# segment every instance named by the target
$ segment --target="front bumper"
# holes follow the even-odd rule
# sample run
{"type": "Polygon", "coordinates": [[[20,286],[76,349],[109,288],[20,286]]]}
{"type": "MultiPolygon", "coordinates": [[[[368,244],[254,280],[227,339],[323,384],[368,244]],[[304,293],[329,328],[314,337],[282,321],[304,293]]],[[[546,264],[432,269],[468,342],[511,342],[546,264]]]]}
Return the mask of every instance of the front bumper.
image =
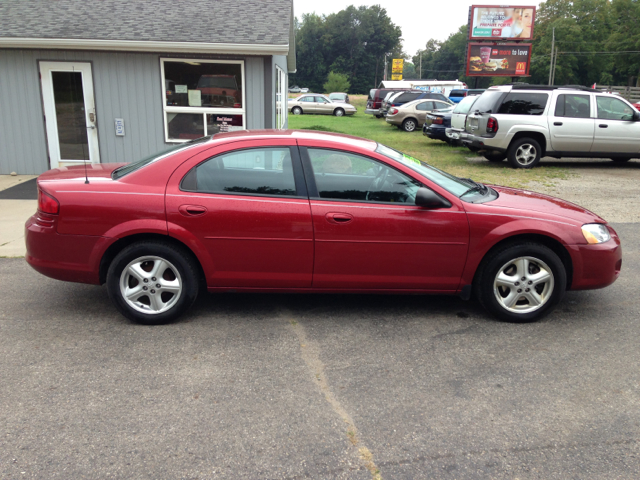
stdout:
{"type": "Polygon", "coordinates": [[[596,289],[605,287],[614,283],[620,274],[622,261],[622,250],[619,238],[614,230],[608,226],[612,236],[611,240],[600,244],[590,245],[569,245],[567,248],[571,256],[573,265],[573,279],[570,289],[575,290],[596,289]]]}

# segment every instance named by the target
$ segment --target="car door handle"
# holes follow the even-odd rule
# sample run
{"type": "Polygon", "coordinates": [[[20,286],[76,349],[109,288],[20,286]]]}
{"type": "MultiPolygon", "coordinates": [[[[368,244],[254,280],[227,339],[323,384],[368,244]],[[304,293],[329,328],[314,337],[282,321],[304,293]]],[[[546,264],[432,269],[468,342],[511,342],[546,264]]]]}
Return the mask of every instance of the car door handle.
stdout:
{"type": "Polygon", "coordinates": [[[608,128],[608,124],[599,124],[599,128],[608,128]]]}
{"type": "Polygon", "coordinates": [[[330,223],[337,224],[343,224],[351,222],[353,220],[353,216],[349,214],[345,213],[334,213],[330,212],[325,215],[326,220],[330,223]]]}
{"type": "Polygon", "coordinates": [[[198,205],[181,205],[178,209],[181,214],[185,216],[196,216],[203,215],[207,211],[206,207],[198,205]]]}
{"type": "Polygon", "coordinates": [[[554,126],[561,126],[564,124],[561,122],[554,122],[554,126]]]}

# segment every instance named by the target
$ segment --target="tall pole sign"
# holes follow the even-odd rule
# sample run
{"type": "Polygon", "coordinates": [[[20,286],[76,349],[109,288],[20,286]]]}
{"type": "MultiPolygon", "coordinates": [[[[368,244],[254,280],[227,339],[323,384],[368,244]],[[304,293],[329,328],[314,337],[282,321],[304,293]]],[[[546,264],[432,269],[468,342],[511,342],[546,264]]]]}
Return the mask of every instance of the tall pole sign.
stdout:
{"type": "Polygon", "coordinates": [[[393,59],[392,62],[392,80],[402,80],[403,65],[404,59],[393,59]]]}

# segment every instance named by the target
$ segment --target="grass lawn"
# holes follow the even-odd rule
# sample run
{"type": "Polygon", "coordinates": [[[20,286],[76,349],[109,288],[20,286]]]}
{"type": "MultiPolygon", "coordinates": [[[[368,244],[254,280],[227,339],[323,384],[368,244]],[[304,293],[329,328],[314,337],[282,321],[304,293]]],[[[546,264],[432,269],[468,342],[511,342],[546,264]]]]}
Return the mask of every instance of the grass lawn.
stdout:
{"type": "MultiPolygon", "coordinates": [[[[565,169],[543,165],[529,170],[523,169],[513,169],[507,166],[507,162],[493,163],[463,147],[452,147],[444,142],[430,139],[422,134],[421,130],[409,134],[389,124],[383,119],[378,119],[371,115],[365,115],[366,95],[350,95],[351,102],[359,111],[353,116],[336,117],[327,115],[289,115],[289,129],[302,129],[321,130],[348,134],[373,140],[415,157],[459,177],[471,178],[484,183],[517,187],[525,187],[531,180],[548,184],[557,178],[567,178],[569,174],[565,169]]],[[[289,97],[297,97],[297,94],[289,97]]]]}

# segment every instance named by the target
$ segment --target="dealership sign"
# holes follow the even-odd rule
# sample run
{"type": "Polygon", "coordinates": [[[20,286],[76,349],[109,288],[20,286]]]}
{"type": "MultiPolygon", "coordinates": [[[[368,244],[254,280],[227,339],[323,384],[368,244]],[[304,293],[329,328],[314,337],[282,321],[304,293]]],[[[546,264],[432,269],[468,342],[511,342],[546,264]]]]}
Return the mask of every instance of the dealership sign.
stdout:
{"type": "Polygon", "coordinates": [[[477,43],[469,43],[467,61],[467,68],[466,72],[467,76],[507,76],[511,77],[520,76],[529,76],[529,72],[531,51],[531,45],[516,43],[510,44],[496,45],[477,43]]]}
{"type": "Polygon", "coordinates": [[[533,28],[535,17],[536,7],[532,6],[504,6],[474,5],[470,7],[469,30],[469,40],[531,40],[533,37],[533,28]]]}

